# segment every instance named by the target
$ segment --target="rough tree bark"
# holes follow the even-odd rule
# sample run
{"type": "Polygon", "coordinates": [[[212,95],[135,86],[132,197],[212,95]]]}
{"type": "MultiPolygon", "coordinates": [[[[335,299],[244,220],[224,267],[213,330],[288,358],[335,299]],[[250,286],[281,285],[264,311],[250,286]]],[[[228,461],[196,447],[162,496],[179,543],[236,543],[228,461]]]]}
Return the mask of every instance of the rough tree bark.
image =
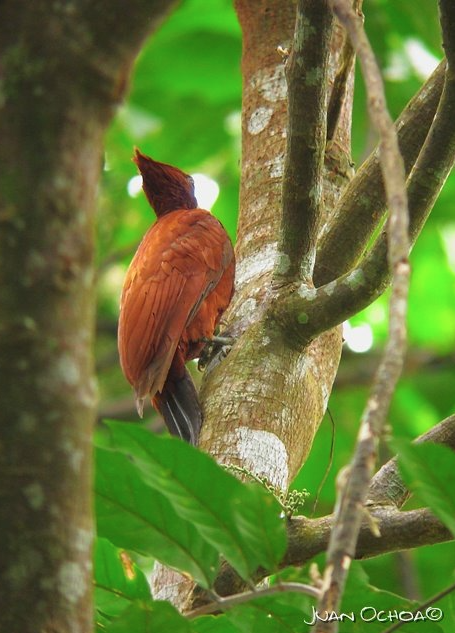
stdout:
{"type": "Polygon", "coordinates": [[[120,1],[31,2],[6,0],[0,4],[0,385],[0,631],[80,633],[92,631],[91,584],[92,509],[91,504],[91,431],[95,415],[96,391],[93,370],[92,345],[94,319],[93,216],[96,189],[102,162],[103,132],[124,93],[132,63],[142,41],[173,3],[165,0],[133,0],[126,9],[120,1]]]}
{"type": "MultiPolygon", "coordinates": [[[[308,454],[316,431],[322,419],[338,365],[341,348],[340,329],[327,331],[309,345],[302,342],[276,324],[263,318],[263,310],[278,252],[277,240],[281,217],[281,197],[287,130],[287,91],[284,65],[276,47],[291,48],[295,22],[295,4],[268,0],[252,4],[238,0],[236,6],[244,37],[242,69],[244,80],[242,118],[242,168],[237,255],[236,293],[226,318],[226,330],[238,338],[226,360],[205,377],[202,392],[205,419],[200,445],[222,462],[240,465],[266,478],[279,489],[286,489],[308,454]]],[[[339,192],[339,175],[334,184],[325,181],[326,211],[330,209],[339,192]]],[[[339,134],[340,155],[349,141],[349,116],[344,115],[339,134]]],[[[338,50],[341,36],[338,29],[332,34],[326,34],[327,41],[320,43],[328,50],[338,50]]],[[[331,54],[327,61],[327,74],[333,83],[338,56],[331,54]]],[[[351,101],[347,98],[344,109],[349,112],[351,101]]],[[[314,66],[314,74],[323,73],[323,69],[314,66]]],[[[285,285],[277,278],[277,285],[285,285]]]]}

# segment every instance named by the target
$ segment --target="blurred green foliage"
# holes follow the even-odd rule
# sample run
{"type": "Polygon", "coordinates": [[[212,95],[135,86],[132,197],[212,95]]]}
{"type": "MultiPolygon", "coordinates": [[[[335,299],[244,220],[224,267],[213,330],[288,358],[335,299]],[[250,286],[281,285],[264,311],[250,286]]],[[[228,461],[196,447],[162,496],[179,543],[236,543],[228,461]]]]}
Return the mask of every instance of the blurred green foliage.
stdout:
{"type": "MultiPolygon", "coordinates": [[[[120,290],[126,268],[142,235],[155,218],[143,195],[129,195],[128,184],[137,172],[131,160],[134,145],[159,160],[175,164],[191,173],[202,172],[218,182],[221,192],[212,210],[235,238],[239,182],[241,80],[240,68],[241,34],[230,0],[184,0],[146,45],[138,58],[127,101],[120,109],[106,137],[106,151],[98,215],[98,320],[97,359],[101,399],[100,416],[135,420],[131,391],[119,371],[116,350],[116,323],[120,290]]],[[[455,404],[455,213],[455,173],[450,177],[412,254],[412,278],[409,319],[409,350],[406,368],[391,407],[389,421],[395,435],[412,439],[452,412],[455,404]]],[[[442,57],[436,0],[371,0],[364,6],[367,30],[384,72],[390,111],[395,118],[423,81],[427,56],[442,57]]],[[[368,324],[373,334],[373,347],[361,355],[345,349],[337,382],[329,404],[336,430],[333,464],[319,498],[318,515],[332,511],[335,474],[349,459],[371,379],[387,334],[387,295],[350,320],[352,326],[368,324]]],[[[455,545],[447,544],[415,551],[407,559],[405,573],[413,576],[419,595],[425,598],[449,584],[455,564],[455,545]]],[[[295,483],[295,488],[307,488],[314,497],[324,474],[320,464],[328,464],[332,427],[327,415],[308,461],[295,483]]],[[[353,160],[359,165],[376,142],[366,115],[364,85],[358,76],[353,119],[353,160]]],[[[372,584],[404,595],[402,561],[392,555],[365,562],[372,584]]],[[[390,450],[384,445],[381,457],[386,460],[390,450]]]]}

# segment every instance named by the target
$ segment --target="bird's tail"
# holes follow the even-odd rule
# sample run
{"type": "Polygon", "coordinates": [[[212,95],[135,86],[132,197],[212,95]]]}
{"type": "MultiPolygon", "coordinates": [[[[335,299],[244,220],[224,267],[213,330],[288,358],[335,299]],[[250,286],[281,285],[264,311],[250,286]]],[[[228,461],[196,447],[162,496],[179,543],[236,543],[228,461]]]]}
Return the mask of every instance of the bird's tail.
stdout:
{"type": "Polygon", "coordinates": [[[197,393],[189,372],[185,368],[185,372],[182,378],[177,379],[173,378],[166,381],[161,393],[156,393],[153,399],[153,405],[161,414],[171,434],[178,436],[196,446],[202,421],[201,410],[197,393]]]}

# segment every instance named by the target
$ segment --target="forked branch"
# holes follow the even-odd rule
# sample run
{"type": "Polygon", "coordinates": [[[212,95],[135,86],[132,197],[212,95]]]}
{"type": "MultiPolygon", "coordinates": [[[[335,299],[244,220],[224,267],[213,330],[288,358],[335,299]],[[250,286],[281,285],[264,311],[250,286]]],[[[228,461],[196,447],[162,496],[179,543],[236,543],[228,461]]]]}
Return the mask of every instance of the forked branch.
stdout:
{"type": "MultiPolygon", "coordinates": [[[[375,230],[383,220],[387,208],[379,161],[379,152],[377,148],[363,164],[345,190],[332,216],[330,225],[324,234],[318,247],[314,276],[316,286],[320,286],[336,279],[356,266],[366,250],[375,230]]],[[[414,165],[424,143],[436,112],[444,84],[446,61],[443,60],[427,81],[410,101],[396,121],[396,126],[400,148],[404,161],[406,173],[409,174],[414,165]]]]}

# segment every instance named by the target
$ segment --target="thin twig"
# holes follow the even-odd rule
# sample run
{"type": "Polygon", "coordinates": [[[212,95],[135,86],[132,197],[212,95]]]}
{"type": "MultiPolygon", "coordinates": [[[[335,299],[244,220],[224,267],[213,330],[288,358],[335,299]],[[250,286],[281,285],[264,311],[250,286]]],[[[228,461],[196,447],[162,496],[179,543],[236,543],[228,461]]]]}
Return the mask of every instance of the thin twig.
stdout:
{"type": "MultiPolygon", "coordinates": [[[[455,591],[455,583],[454,583],[442,591],[436,594],[429,599],[423,603],[418,605],[411,613],[414,615],[430,607],[443,598],[447,595],[455,591]]],[[[390,627],[383,631],[382,633],[391,633],[402,627],[403,625],[407,623],[404,619],[395,623],[390,627]]],[[[438,618],[442,620],[442,617],[438,618]]]]}
{"type": "MultiPolygon", "coordinates": [[[[364,505],[375,461],[378,442],[382,431],[392,395],[401,372],[406,345],[406,331],[405,322],[410,270],[408,260],[409,245],[408,234],[408,215],[404,165],[399,149],[396,130],[386,107],[382,78],[360,18],[352,9],[351,3],[345,0],[331,0],[334,12],[348,33],[361,64],[368,94],[368,107],[371,119],[380,134],[380,159],[388,205],[390,211],[388,231],[388,260],[392,275],[392,294],[390,304],[389,336],[383,359],[378,370],[372,392],[363,415],[354,456],[347,472],[338,498],[334,524],[329,544],[321,598],[318,607],[319,612],[336,612],[340,604],[350,563],[355,554],[356,545],[364,513],[364,505]]],[[[319,622],[316,626],[316,633],[337,631],[339,625],[335,622],[319,622]]]]}
{"type": "Polygon", "coordinates": [[[282,191],[282,213],[277,260],[274,271],[274,281],[280,284],[302,278],[309,282],[312,277],[322,199],[322,176],[326,136],[325,106],[327,97],[329,50],[333,21],[333,15],[328,5],[328,0],[298,0],[293,46],[285,68],[288,90],[288,121],[287,142],[282,191]]]}
{"type": "Polygon", "coordinates": [[[315,587],[306,584],[294,582],[282,583],[254,591],[250,591],[244,592],[227,597],[217,597],[216,601],[208,603],[189,612],[186,616],[191,619],[203,615],[214,613],[219,611],[223,611],[258,598],[273,596],[285,592],[301,593],[316,598],[320,596],[320,591],[315,587]]]}
{"type": "Polygon", "coordinates": [[[327,408],[327,413],[329,417],[331,424],[332,429],[330,446],[329,451],[329,458],[327,466],[322,479],[318,487],[315,497],[312,510],[311,516],[313,517],[316,511],[317,506],[319,501],[319,497],[328,477],[333,464],[333,459],[335,442],[336,428],[334,420],[329,408],[327,408]]]}

